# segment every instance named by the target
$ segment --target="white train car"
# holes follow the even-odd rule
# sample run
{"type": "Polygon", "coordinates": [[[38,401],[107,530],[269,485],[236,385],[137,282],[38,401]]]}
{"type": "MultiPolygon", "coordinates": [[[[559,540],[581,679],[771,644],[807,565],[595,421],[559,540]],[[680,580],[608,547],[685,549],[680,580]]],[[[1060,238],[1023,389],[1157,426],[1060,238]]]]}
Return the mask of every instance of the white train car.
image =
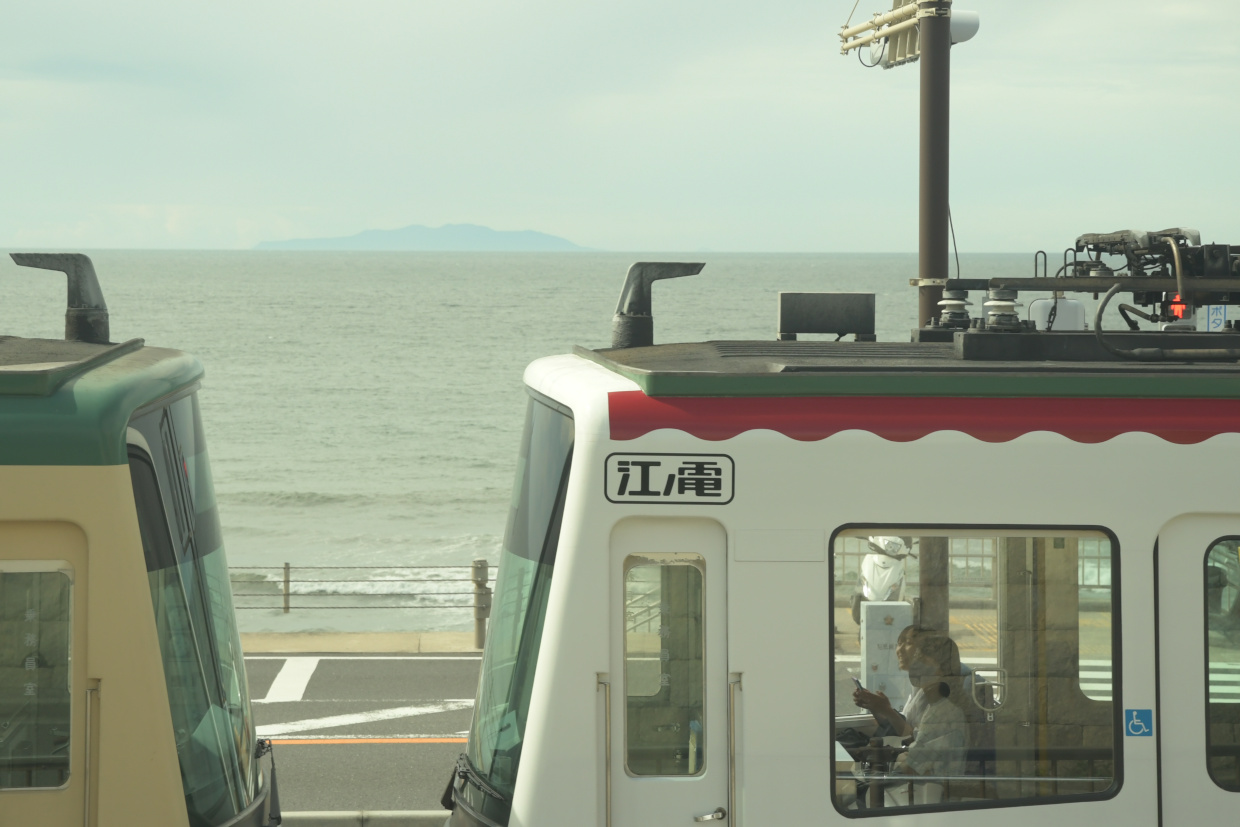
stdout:
{"type": "MultiPolygon", "coordinates": [[[[1240,499],[1240,375],[1237,333],[1049,331],[1012,319],[1007,297],[993,299],[989,328],[959,317],[959,303],[908,343],[874,342],[872,304],[855,294],[785,297],[779,341],[650,345],[649,280],[657,264],[632,270],[618,318],[618,347],[543,358],[527,368],[528,414],[473,725],[450,788],[451,827],[672,827],[710,820],[739,826],[841,824],[858,817],[880,824],[1043,825],[1227,823],[1240,805],[1240,499]],[[953,641],[974,680],[951,701],[967,720],[966,751],[926,756],[927,723],[914,739],[885,737],[853,699],[854,682],[885,691],[897,706],[911,688],[891,662],[896,633],[906,624],[953,641]],[[910,551],[904,599],[862,606],[863,646],[851,613],[860,565],[873,537],[896,538],[910,551]],[[805,329],[856,335],[861,341],[794,340],[797,307],[812,309],[805,329]]],[[[1172,316],[1179,300],[1174,281],[1151,273],[1142,297],[1172,316]]],[[[1204,254],[1184,235],[1178,243],[1187,269],[1204,254]]],[[[1227,278],[1240,278],[1240,257],[1226,250],[1227,278]]]]}

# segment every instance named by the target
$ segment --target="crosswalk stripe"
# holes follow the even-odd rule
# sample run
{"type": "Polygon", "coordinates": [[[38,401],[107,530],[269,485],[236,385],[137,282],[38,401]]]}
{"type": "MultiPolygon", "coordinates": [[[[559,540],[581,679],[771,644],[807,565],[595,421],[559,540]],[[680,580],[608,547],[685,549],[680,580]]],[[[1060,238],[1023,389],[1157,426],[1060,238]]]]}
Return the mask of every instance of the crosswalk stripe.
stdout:
{"type": "Polygon", "coordinates": [[[285,661],[269,689],[267,695],[260,702],[267,703],[298,701],[302,699],[308,684],[320,661],[319,657],[289,657],[285,661]]]}

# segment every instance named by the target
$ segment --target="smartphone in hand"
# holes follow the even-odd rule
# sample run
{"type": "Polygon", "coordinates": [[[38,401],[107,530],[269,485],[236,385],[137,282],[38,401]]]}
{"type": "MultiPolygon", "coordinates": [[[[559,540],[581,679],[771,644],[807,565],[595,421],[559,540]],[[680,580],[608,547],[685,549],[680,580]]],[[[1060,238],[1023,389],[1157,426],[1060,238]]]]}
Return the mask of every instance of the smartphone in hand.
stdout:
{"type": "Polygon", "coordinates": [[[851,676],[851,679],[858,690],[865,690],[865,688],[856,676],[851,676]]]}

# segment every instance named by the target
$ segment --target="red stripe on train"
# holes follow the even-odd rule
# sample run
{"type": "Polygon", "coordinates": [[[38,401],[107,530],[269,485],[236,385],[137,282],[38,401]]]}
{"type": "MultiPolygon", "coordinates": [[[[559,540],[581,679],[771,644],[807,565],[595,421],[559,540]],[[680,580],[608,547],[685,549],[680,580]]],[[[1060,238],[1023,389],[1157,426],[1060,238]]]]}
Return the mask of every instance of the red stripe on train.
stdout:
{"type": "Polygon", "coordinates": [[[1195,444],[1221,433],[1240,433],[1240,399],[1212,399],[899,397],[647,397],[641,390],[609,393],[610,431],[612,440],[631,440],[659,429],[676,429],[705,440],[725,440],[747,431],[761,429],[776,431],[799,441],[819,440],[845,430],[865,430],[891,441],[908,442],[938,431],[959,431],[985,442],[1004,442],[1034,431],[1050,431],[1082,443],[1100,443],[1123,433],[1146,432],[1176,444],[1195,444]]]}

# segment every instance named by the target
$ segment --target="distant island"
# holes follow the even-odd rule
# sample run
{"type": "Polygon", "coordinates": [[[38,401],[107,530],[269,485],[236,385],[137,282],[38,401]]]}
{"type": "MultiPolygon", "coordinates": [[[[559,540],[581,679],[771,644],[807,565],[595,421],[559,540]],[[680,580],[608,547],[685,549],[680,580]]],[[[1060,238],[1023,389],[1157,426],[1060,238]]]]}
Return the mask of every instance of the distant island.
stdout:
{"type": "Polygon", "coordinates": [[[300,239],[261,242],[255,246],[255,250],[378,251],[455,251],[478,252],[537,252],[580,251],[585,249],[565,239],[535,231],[502,231],[472,224],[450,224],[439,227],[414,225],[392,230],[367,230],[352,236],[336,238],[300,239]]]}

